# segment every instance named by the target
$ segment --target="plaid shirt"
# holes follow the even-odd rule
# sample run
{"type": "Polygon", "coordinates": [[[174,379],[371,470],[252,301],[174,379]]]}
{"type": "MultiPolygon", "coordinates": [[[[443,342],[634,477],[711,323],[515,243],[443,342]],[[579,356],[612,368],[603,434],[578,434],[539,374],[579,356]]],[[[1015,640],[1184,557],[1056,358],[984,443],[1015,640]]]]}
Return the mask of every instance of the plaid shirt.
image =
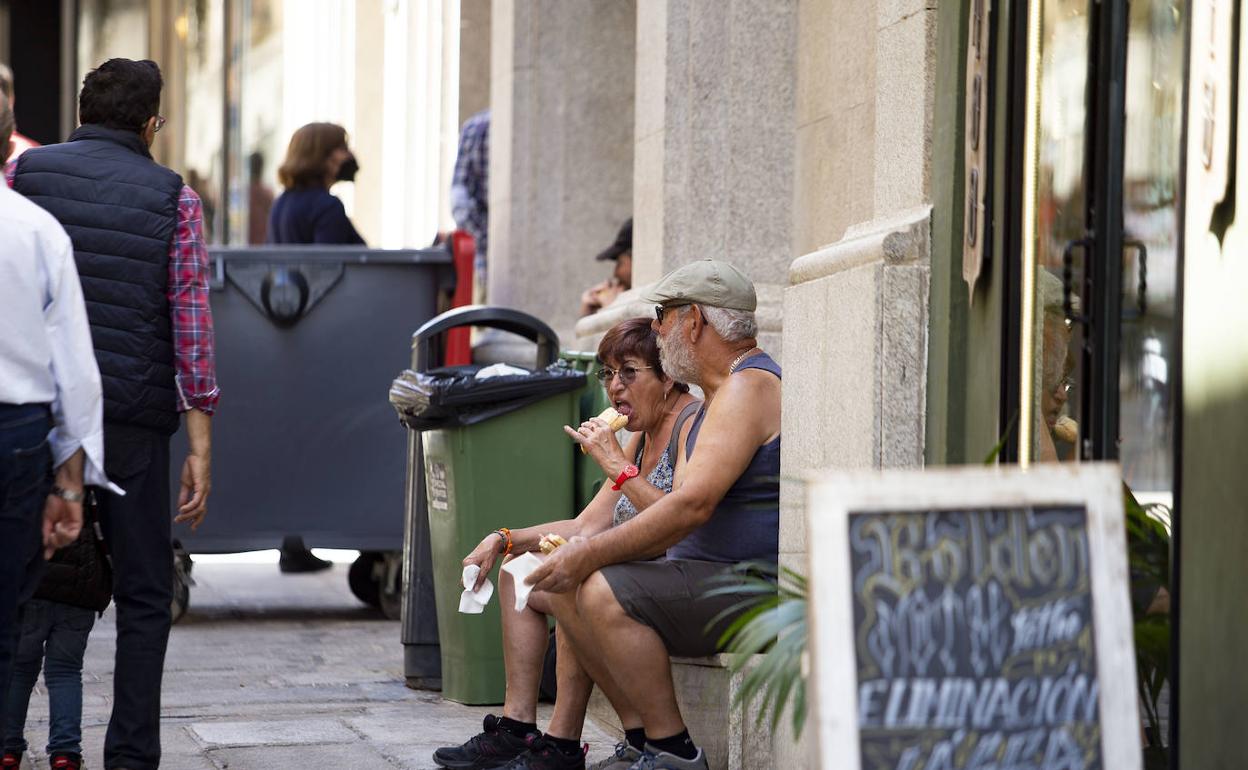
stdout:
{"type": "Polygon", "coordinates": [[[475,273],[482,282],[485,276],[488,232],[488,160],[490,111],[486,110],[474,115],[464,124],[461,133],[451,192],[452,215],[456,225],[473,236],[476,246],[475,273]]]}
{"type": "MultiPolygon", "coordinates": [[[[178,411],[186,411],[195,408],[209,414],[213,413],[219,400],[219,389],[216,383],[213,322],[208,293],[209,264],[203,240],[202,203],[198,195],[188,186],[183,185],[180,193],[175,234],[170,247],[168,290],[175,355],[176,382],[179,398],[178,411]]],[[[5,168],[6,181],[12,188],[16,167],[16,162],[9,162],[5,168]]]]}

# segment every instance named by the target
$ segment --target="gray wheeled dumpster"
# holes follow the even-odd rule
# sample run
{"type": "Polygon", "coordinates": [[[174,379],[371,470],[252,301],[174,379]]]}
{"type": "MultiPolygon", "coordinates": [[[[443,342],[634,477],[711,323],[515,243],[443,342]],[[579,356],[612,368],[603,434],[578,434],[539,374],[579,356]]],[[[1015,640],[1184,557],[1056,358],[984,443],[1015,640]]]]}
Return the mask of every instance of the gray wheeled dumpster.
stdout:
{"type": "MultiPolygon", "coordinates": [[[[406,440],[386,399],[387,386],[410,357],[411,331],[437,314],[438,293],[453,281],[450,254],[443,249],[387,250],[337,246],[271,246],[248,248],[210,248],[217,373],[223,397],[213,423],[213,483],[207,519],[197,532],[179,531],[183,546],[190,552],[217,553],[277,548],[285,536],[301,536],[309,547],[357,549],[365,553],[352,569],[351,584],[356,595],[397,617],[400,603],[398,579],[404,535],[406,440]]],[[[174,496],[186,448],[185,430],[174,438],[172,470],[174,496]]]]}

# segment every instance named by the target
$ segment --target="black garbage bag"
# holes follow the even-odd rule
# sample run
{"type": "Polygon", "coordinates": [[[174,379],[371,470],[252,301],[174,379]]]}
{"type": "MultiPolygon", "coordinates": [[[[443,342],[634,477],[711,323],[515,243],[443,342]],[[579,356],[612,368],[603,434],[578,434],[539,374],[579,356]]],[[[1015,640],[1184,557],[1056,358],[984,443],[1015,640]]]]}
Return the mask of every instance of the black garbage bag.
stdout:
{"type": "Polygon", "coordinates": [[[580,389],[585,385],[586,374],[559,361],[543,369],[521,374],[500,375],[483,379],[477,379],[478,366],[445,367],[424,372],[405,370],[392,383],[389,398],[404,425],[413,431],[472,425],[514,411],[552,396],[580,389]]]}

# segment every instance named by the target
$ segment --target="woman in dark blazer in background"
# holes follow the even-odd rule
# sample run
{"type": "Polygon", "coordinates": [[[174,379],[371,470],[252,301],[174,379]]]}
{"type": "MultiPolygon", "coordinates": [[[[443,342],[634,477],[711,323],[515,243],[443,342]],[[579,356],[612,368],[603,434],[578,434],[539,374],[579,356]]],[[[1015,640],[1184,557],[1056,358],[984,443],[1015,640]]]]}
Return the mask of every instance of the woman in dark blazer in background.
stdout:
{"type": "MultiPolygon", "coordinates": [[[[346,214],[343,203],[328,190],[337,181],[353,181],[358,165],[348,147],[345,129],[333,123],[310,123],[298,129],[291,138],[285,159],[278,171],[279,180],[285,190],[273,203],[269,218],[267,240],[272,244],[364,245],[363,241],[346,214]]],[[[333,563],[315,556],[299,536],[286,536],[281,544],[279,566],[282,572],[292,573],[317,571],[331,567],[333,563]]]]}
{"type": "Polygon", "coordinates": [[[347,216],[341,201],[328,190],[337,181],[352,181],[359,166],[348,146],[345,128],[331,123],[310,123],[298,129],[292,136],[285,159],[278,171],[279,180],[285,190],[273,204],[268,223],[268,242],[275,244],[365,244],[347,216]]]}

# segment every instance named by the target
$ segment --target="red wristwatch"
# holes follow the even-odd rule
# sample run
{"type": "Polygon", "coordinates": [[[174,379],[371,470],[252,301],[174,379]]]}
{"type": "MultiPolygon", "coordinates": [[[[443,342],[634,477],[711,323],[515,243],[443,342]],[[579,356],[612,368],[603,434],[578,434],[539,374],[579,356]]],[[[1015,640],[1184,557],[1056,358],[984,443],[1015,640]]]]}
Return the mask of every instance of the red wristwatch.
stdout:
{"type": "Polygon", "coordinates": [[[637,465],[630,464],[624,467],[624,468],[616,479],[612,487],[613,492],[621,490],[623,483],[630,479],[640,475],[640,470],[637,465]]]}

